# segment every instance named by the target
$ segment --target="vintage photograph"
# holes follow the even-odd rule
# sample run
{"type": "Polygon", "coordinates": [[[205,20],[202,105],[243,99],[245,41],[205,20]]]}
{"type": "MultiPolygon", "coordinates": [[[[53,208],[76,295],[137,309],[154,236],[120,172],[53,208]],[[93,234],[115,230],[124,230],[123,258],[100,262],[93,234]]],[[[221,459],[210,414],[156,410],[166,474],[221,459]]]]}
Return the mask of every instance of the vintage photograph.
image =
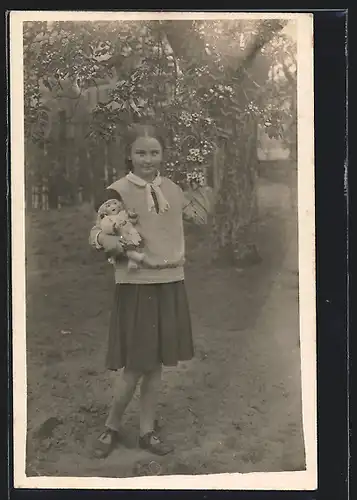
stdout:
{"type": "Polygon", "coordinates": [[[103,487],[108,479],[112,487],[168,487],[170,478],[176,478],[175,488],[220,487],[232,478],[236,489],[247,478],[260,477],[258,488],[267,480],[272,489],[286,488],[283,477],[298,478],[297,489],[316,485],[315,328],[312,17],[306,14],[192,13],[84,13],[54,12],[12,12],[11,24],[12,174],[14,441],[15,487],[103,487]]]}

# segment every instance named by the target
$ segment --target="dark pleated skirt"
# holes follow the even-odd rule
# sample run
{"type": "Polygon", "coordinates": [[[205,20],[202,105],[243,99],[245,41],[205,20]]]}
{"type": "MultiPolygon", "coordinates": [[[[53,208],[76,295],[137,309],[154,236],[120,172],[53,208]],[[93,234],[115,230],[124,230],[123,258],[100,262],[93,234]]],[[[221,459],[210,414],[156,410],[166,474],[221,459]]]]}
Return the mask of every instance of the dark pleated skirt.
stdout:
{"type": "Polygon", "coordinates": [[[117,284],[115,288],[113,309],[111,315],[106,362],[107,369],[116,370],[124,367],[132,370],[149,371],[159,364],[167,366],[175,366],[179,361],[190,360],[194,354],[190,314],[184,281],[170,283],[156,284],[117,284]]]}

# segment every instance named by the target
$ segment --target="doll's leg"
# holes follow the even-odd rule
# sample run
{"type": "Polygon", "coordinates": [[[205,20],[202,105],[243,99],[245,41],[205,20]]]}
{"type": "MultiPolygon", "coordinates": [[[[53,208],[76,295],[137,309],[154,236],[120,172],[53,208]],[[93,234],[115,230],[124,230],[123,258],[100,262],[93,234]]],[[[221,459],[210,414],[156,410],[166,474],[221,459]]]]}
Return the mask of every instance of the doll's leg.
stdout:
{"type": "Polygon", "coordinates": [[[144,254],[139,252],[135,250],[128,250],[127,252],[127,256],[128,258],[136,263],[141,263],[144,258],[144,254]]]}
{"type": "Polygon", "coordinates": [[[128,264],[128,268],[129,270],[138,269],[139,265],[139,263],[143,261],[144,255],[144,254],[134,250],[130,250],[132,251],[127,251],[127,256],[129,259],[128,264]]]}
{"type": "Polygon", "coordinates": [[[131,270],[135,270],[139,268],[139,266],[137,262],[131,259],[129,259],[128,264],[128,269],[131,270]]]}

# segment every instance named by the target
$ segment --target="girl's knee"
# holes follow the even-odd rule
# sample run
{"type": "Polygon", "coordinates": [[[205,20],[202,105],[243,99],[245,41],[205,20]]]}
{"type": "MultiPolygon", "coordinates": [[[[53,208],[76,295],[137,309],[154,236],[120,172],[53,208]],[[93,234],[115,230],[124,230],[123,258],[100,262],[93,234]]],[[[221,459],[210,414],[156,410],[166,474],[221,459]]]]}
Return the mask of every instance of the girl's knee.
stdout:
{"type": "Polygon", "coordinates": [[[128,384],[132,385],[137,384],[142,375],[142,373],[138,371],[128,369],[124,369],[123,372],[122,376],[125,382],[128,384]]]}
{"type": "Polygon", "coordinates": [[[146,381],[161,379],[162,369],[162,365],[158,365],[156,366],[150,370],[144,372],[143,375],[143,380],[148,380],[146,381]]]}

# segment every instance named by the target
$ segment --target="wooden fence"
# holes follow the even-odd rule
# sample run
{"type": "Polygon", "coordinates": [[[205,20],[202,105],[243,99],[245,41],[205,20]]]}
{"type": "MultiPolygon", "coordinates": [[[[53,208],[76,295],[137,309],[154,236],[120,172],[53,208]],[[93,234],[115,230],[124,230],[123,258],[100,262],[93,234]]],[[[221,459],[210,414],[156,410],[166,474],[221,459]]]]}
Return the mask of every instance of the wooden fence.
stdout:
{"type": "Polygon", "coordinates": [[[28,210],[35,209],[40,209],[44,210],[61,208],[65,205],[87,202],[94,202],[99,193],[116,178],[125,172],[125,163],[120,144],[103,142],[94,146],[84,139],[70,140],[54,142],[50,146],[40,147],[29,141],[25,149],[26,197],[26,206],[28,210]]]}

